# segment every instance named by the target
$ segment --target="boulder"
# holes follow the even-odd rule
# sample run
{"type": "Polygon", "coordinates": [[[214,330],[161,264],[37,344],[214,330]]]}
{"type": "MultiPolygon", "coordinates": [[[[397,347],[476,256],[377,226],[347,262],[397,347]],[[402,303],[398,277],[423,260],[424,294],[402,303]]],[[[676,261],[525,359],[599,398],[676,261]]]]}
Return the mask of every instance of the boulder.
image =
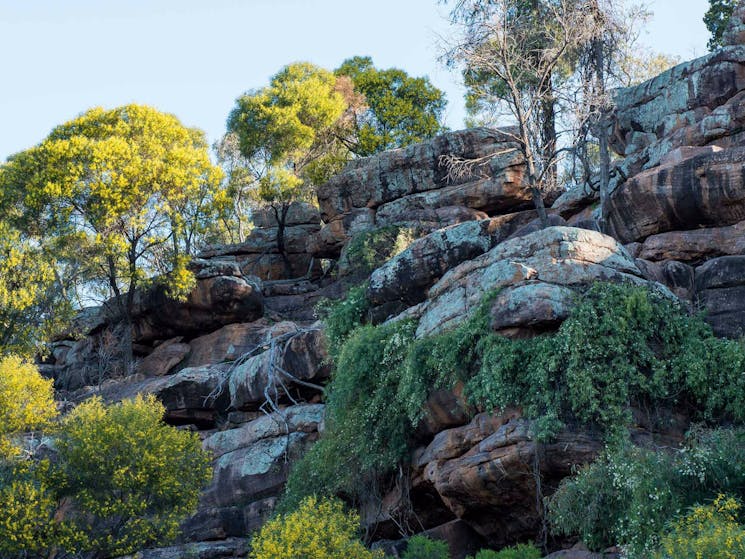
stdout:
{"type": "Polygon", "coordinates": [[[296,330],[297,326],[290,322],[282,322],[274,325],[264,318],[253,322],[227,325],[209,334],[195,338],[189,342],[190,352],[184,363],[184,367],[193,367],[235,360],[247,352],[253,350],[258,350],[262,345],[267,343],[274,337],[296,330]]]}
{"type": "Polygon", "coordinates": [[[232,276],[218,276],[196,281],[195,287],[184,302],[170,298],[162,287],[156,287],[137,294],[133,314],[134,342],[145,343],[177,336],[190,336],[214,330],[228,324],[258,320],[263,314],[263,298],[260,285],[254,280],[232,276]]]}
{"type": "Polygon", "coordinates": [[[544,497],[565,477],[572,474],[577,466],[591,462],[604,445],[598,436],[576,431],[563,431],[551,443],[537,443],[531,435],[531,423],[513,412],[502,418],[478,416],[469,425],[440,433],[426,449],[417,463],[421,473],[414,483],[431,483],[451,511],[494,546],[499,547],[537,536],[541,521],[536,510],[536,475],[541,475],[544,497]]]}
{"type": "Polygon", "coordinates": [[[679,298],[685,301],[693,301],[695,294],[695,289],[694,268],[690,265],[686,263],[673,260],[669,260],[658,262],[653,262],[641,259],[636,259],[635,262],[644,275],[648,280],[656,282],[665,286],[674,294],[679,298]]]}
{"type": "Polygon", "coordinates": [[[535,219],[535,211],[526,211],[484,220],[467,222],[442,229],[416,240],[403,251],[372,273],[369,284],[368,297],[373,305],[378,306],[399,302],[406,306],[412,306],[425,300],[429,288],[450,269],[461,263],[484,253],[514,233],[517,229],[535,219]]]}
{"type": "Polygon", "coordinates": [[[738,338],[745,335],[745,256],[726,256],[710,260],[695,269],[695,286],[697,303],[704,312],[705,319],[710,324],[717,335],[732,338],[738,338]]]}
{"type": "Polygon", "coordinates": [[[281,412],[261,417],[237,428],[218,432],[206,438],[202,446],[214,455],[213,479],[207,489],[202,493],[197,514],[186,523],[185,532],[190,538],[213,539],[247,534],[257,529],[272,511],[277,497],[286,481],[291,462],[298,459],[317,436],[318,426],[323,417],[323,405],[300,405],[289,407],[281,412]]]}
{"type": "MultiPolygon", "coordinates": [[[[285,225],[289,226],[304,225],[309,224],[314,225],[318,225],[321,221],[318,208],[311,204],[304,202],[294,202],[289,205],[287,213],[285,217],[285,225]]],[[[251,222],[255,228],[268,228],[277,227],[278,223],[274,211],[269,207],[256,209],[251,212],[251,222]]]]}
{"type": "Polygon", "coordinates": [[[166,375],[182,362],[189,353],[191,349],[189,344],[181,343],[182,337],[177,337],[160,344],[148,355],[136,364],[135,372],[147,376],[162,376],[166,375]]]}
{"type": "Polygon", "coordinates": [[[418,196],[410,207],[422,207],[426,203],[434,203],[439,206],[461,205],[474,209],[488,211],[499,208],[522,206],[531,200],[523,185],[523,162],[516,145],[507,132],[477,128],[443,134],[428,141],[369,157],[353,160],[344,170],[318,189],[318,197],[323,221],[327,223],[336,217],[360,208],[375,209],[410,195],[418,196]],[[472,172],[457,181],[449,182],[447,168],[442,163],[442,156],[453,156],[469,160],[484,159],[472,172]],[[446,189],[442,197],[435,194],[422,197],[417,194],[446,189]],[[473,194],[459,194],[459,190],[468,191],[473,194]]]}
{"type": "Polygon", "coordinates": [[[141,550],[132,555],[123,556],[119,559],[216,559],[239,558],[245,557],[249,549],[249,540],[244,538],[231,538],[221,541],[204,541],[188,543],[167,547],[141,550]]]}
{"type": "Polygon", "coordinates": [[[684,231],[673,231],[651,235],[642,242],[636,256],[643,259],[653,261],[675,260],[692,264],[697,264],[711,258],[728,255],[738,255],[745,254],[745,220],[730,226],[701,228],[684,231]]]}
{"type": "Polygon", "coordinates": [[[740,45],[745,43],[745,5],[739,2],[735,7],[727,25],[727,27],[722,37],[721,43],[726,46],[733,45],[740,45]]]}
{"type": "Polygon", "coordinates": [[[696,229],[703,226],[718,227],[735,224],[745,219],[745,175],[742,170],[745,159],[745,148],[732,148],[726,150],[701,154],[676,163],[659,166],[640,173],[627,181],[613,192],[608,199],[608,218],[609,226],[615,237],[625,243],[644,240],[651,235],[671,231],[696,229]]]}
{"type": "Polygon", "coordinates": [[[228,385],[231,409],[240,410],[254,408],[264,403],[267,393],[278,399],[283,399],[282,385],[296,388],[304,382],[318,383],[328,377],[331,368],[328,362],[322,330],[318,326],[305,329],[300,329],[272,339],[269,348],[265,351],[233,366],[230,373],[228,385]]]}
{"type": "Polygon", "coordinates": [[[319,232],[310,235],[307,240],[306,251],[316,258],[338,258],[342,249],[354,235],[375,228],[375,211],[369,208],[355,208],[347,212],[336,216],[322,226],[319,232]]]}
{"type": "MultiPolygon", "coordinates": [[[[624,248],[613,238],[594,231],[564,227],[551,227],[524,236],[503,242],[482,255],[460,264],[446,273],[429,291],[429,298],[422,307],[417,336],[422,337],[438,333],[455,326],[467,318],[471,311],[477,307],[486,293],[499,289],[509,288],[499,305],[512,305],[515,309],[521,300],[533,300],[536,316],[524,314],[522,323],[513,323],[511,327],[526,327],[537,322],[558,319],[568,301],[563,298],[564,290],[540,287],[540,283],[580,290],[597,281],[628,281],[636,283],[646,283],[640,271],[624,248]],[[553,301],[546,306],[539,303],[538,291],[530,297],[531,289],[551,290],[553,301]],[[513,289],[519,285],[530,286],[520,290],[513,289]]],[[[501,316],[498,309],[493,315],[501,316]]]]}

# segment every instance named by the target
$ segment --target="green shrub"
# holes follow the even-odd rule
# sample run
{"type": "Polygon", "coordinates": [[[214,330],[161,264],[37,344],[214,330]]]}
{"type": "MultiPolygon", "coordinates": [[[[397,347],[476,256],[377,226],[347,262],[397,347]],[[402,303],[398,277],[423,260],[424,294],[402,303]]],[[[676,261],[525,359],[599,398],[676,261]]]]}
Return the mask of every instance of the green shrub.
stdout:
{"type": "Polygon", "coordinates": [[[451,388],[459,381],[465,383],[465,394],[474,408],[490,411],[518,405],[533,422],[534,436],[547,441],[568,423],[600,429],[609,440],[623,440],[631,417],[629,408],[652,409],[684,406],[702,421],[720,418],[737,421],[745,420],[745,349],[741,342],[717,339],[700,316],[689,316],[685,309],[662,294],[637,286],[598,283],[583,294],[556,333],[518,340],[509,340],[490,331],[490,308],[495,293],[487,295],[472,316],[451,331],[423,339],[414,339],[416,325],[410,321],[377,326],[363,325],[367,305],[363,286],[352,292],[345,302],[332,305],[327,315],[329,343],[336,367],[328,389],[327,428],[320,442],[292,471],[288,485],[289,502],[297,504],[299,498],[312,493],[357,496],[367,481],[391,471],[399,461],[405,461],[427,399],[434,390],[451,388]]]}
{"type": "Polygon", "coordinates": [[[387,226],[360,233],[354,236],[348,244],[345,257],[349,263],[351,272],[367,275],[407,248],[416,237],[415,231],[410,228],[395,226],[387,226]]]}
{"type": "Polygon", "coordinates": [[[199,492],[211,478],[210,460],[196,434],[176,429],[163,423],[164,408],[153,396],[139,397],[106,407],[97,397],[84,402],[65,418],[57,444],[59,455],[59,496],[71,499],[77,512],[78,525],[87,536],[88,542],[84,549],[102,552],[107,556],[124,555],[145,547],[172,541],[177,536],[179,524],[196,509],[199,492]]]}
{"type": "Polygon", "coordinates": [[[355,330],[341,348],[327,393],[326,430],[323,437],[293,468],[287,486],[285,507],[293,507],[304,497],[311,494],[329,495],[340,493],[355,496],[360,488],[360,479],[391,471],[406,454],[412,426],[396,397],[401,368],[414,334],[415,325],[409,320],[377,327],[366,325],[355,330]]]}
{"type": "Polygon", "coordinates": [[[659,538],[668,522],[687,507],[711,499],[721,492],[745,498],[745,429],[740,429],[693,430],[684,449],[674,451],[650,450],[627,445],[608,451],[590,466],[584,468],[574,477],[564,480],[549,502],[549,518],[553,531],[560,534],[577,535],[591,548],[599,550],[611,545],[620,544],[626,546],[630,557],[646,557],[656,548],[659,538]]]}
{"type": "Polygon", "coordinates": [[[466,559],[539,559],[543,556],[538,548],[531,544],[516,544],[518,545],[505,548],[499,551],[487,550],[482,550],[477,553],[475,557],[470,557],[466,559]]]}
{"type": "Polygon", "coordinates": [[[357,536],[359,528],[359,517],[354,513],[344,511],[343,503],[334,499],[319,500],[314,497],[309,497],[301,501],[297,509],[287,514],[278,516],[266,522],[257,535],[252,539],[249,559],[384,559],[381,551],[373,552],[367,550],[357,536]]]}
{"type": "Polygon", "coordinates": [[[402,559],[449,559],[449,549],[446,542],[438,540],[433,540],[423,535],[415,535],[408,540],[406,549],[402,556],[402,559]]]}
{"type": "Polygon", "coordinates": [[[739,421],[745,418],[745,351],[741,342],[717,339],[701,317],[688,315],[679,304],[658,293],[642,287],[598,283],[587,291],[555,334],[524,340],[509,341],[492,334],[482,342],[481,366],[466,387],[474,403],[494,409],[520,404],[527,416],[537,419],[538,436],[549,437],[567,421],[597,426],[612,435],[622,433],[630,420],[630,407],[651,408],[684,404],[697,410],[702,419],[725,416],[739,421]]]}
{"type": "Polygon", "coordinates": [[[366,296],[367,282],[349,289],[345,298],[337,301],[325,300],[321,301],[315,310],[324,324],[329,354],[332,359],[336,359],[341,348],[352,332],[367,322],[367,314],[370,308],[369,302],[366,296]]]}
{"type": "Polygon", "coordinates": [[[669,530],[661,539],[658,550],[652,554],[652,559],[733,559],[745,557],[745,526],[738,523],[737,518],[741,505],[737,500],[720,495],[710,504],[693,507],[687,514],[675,520],[671,525],[669,530]]]}

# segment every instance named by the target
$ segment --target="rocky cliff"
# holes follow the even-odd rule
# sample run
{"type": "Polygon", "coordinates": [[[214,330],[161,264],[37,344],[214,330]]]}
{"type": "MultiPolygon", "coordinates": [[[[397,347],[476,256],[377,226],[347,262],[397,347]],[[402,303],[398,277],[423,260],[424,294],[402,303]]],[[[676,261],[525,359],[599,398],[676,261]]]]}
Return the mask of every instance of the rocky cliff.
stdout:
{"type": "MultiPolygon", "coordinates": [[[[646,284],[703,312],[718,335],[735,338],[745,332],[745,53],[736,29],[728,35],[732,44],[704,57],[680,65],[643,84],[616,92],[612,147],[617,153],[608,210],[608,231],[599,232],[597,196],[579,190],[547,194],[552,226],[540,230],[523,177],[523,163],[509,137],[498,130],[476,129],[449,133],[421,144],[357,160],[318,190],[319,211],[307,205],[293,205],[285,234],[287,261],[276,251],[277,223],[270,213],[256,215],[253,233],[242,244],[208,248],[192,264],[198,284],[185,302],[174,302],[156,289],[138,295],[134,322],[137,362],[134,374],[111,373],[112,345],[119,327],[103,308],[88,310],[77,324],[85,337],[55,342],[51,361],[44,366],[71,403],[97,393],[112,401],[145,392],[157,395],[165,403],[169,423],[198,431],[214,457],[214,479],[202,496],[197,514],[185,523],[181,546],[145,552],[147,558],[176,558],[187,548],[202,558],[239,556],[245,552],[246,538],[272,511],[293,460],[307,450],[323,430],[322,388],[331,372],[322,329],[313,312],[319,300],[342,298],[350,279],[323,271],[321,260],[338,261],[355,236],[391,225],[416,229],[415,241],[371,272],[367,294],[374,322],[414,317],[419,338],[447,330],[467,318],[486,292],[500,288],[490,310],[490,328],[501,335],[518,339],[557,329],[582,291],[598,280],[646,284]],[[450,181],[441,160],[450,155],[480,163],[468,177],[450,181]]],[[[539,528],[534,479],[536,455],[547,492],[577,466],[591,461],[603,444],[595,433],[566,429],[552,443],[536,446],[528,422],[517,409],[495,415],[467,410],[453,393],[431,396],[425,434],[414,454],[409,501],[427,533],[450,540],[458,558],[481,543],[504,544],[535,536],[539,528]]],[[[391,494],[382,501],[392,506],[363,512],[364,520],[380,537],[397,538],[390,510],[402,497],[391,494]]]]}

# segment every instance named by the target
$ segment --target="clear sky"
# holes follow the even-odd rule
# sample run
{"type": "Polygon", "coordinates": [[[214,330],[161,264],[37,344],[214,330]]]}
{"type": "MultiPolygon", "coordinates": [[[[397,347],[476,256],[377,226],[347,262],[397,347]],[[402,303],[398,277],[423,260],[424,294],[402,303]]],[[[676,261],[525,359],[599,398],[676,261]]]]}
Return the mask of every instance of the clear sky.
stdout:
{"type": "MultiPolygon", "coordinates": [[[[463,127],[464,108],[458,78],[438,62],[440,40],[451,32],[445,17],[448,8],[433,0],[0,0],[0,159],[40,142],[52,128],[93,106],[113,107],[132,102],[147,104],[177,115],[184,124],[205,129],[211,144],[224,132],[225,119],[240,93],[266,85],[269,77],[289,62],[304,60],[332,69],[352,55],[371,55],[377,67],[399,67],[414,75],[428,75],[434,84],[448,93],[447,124],[454,129],[463,127]]],[[[652,0],[649,4],[655,15],[642,39],[654,49],[686,59],[705,54],[708,34],[701,20],[708,6],[708,0],[652,0]]]]}

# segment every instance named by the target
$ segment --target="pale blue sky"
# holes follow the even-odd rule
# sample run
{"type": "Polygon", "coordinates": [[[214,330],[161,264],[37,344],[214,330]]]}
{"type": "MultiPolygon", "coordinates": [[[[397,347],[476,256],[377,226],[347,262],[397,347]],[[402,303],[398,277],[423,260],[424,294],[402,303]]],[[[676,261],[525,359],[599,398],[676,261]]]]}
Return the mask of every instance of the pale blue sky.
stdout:
{"type": "MultiPolygon", "coordinates": [[[[377,67],[400,67],[414,75],[428,75],[434,84],[448,93],[447,124],[454,129],[462,127],[464,112],[458,77],[438,64],[438,37],[448,37],[447,8],[432,0],[0,0],[0,159],[40,142],[53,127],[96,105],[112,107],[132,102],[147,104],[177,115],[184,124],[205,129],[211,144],[224,132],[225,120],[235,100],[242,92],[265,85],[271,75],[288,62],[306,60],[331,69],[353,55],[371,55],[377,67]]],[[[655,15],[643,40],[655,49],[687,59],[706,53],[707,32],[701,20],[708,5],[707,0],[652,0],[649,4],[655,15]]]]}

